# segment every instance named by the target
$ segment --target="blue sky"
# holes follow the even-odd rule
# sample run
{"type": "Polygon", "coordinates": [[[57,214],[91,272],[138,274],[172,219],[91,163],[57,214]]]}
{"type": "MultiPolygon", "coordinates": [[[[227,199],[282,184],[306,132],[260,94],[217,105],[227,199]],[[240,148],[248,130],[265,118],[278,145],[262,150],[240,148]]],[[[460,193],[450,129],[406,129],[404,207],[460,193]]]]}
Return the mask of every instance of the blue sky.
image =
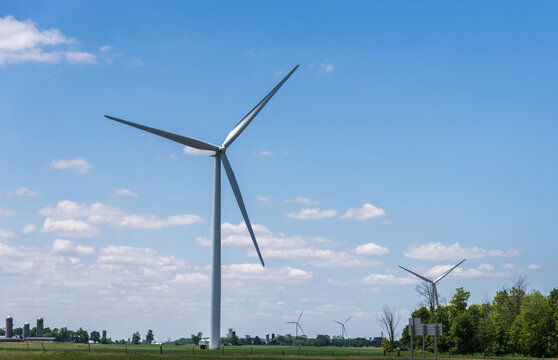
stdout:
{"type": "Polygon", "coordinates": [[[46,326],[108,330],[113,339],[152,329],[159,341],[208,330],[209,273],[213,162],[205,155],[193,154],[179,145],[104,119],[104,113],[220,144],[237,122],[297,63],[300,68],[228,150],[228,156],[236,174],[268,268],[260,268],[229,185],[223,180],[223,303],[222,334],[231,326],[240,334],[293,333],[285,323],[305,311],[301,324],[308,335],[340,333],[335,321],[353,316],[347,327],[349,336],[379,336],[376,316],[386,303],[399,310],[403,321],[419,302],[414,288],[417,283],[396,267],[400,264],[434,276],[462,258],[470,259],[440,284],[439,291],[447,299],[459,285],[472,292],[472,302],[483,301],[520,274],[527,274],[531,287],[547,291],[554,287],[556,240],[557,127],[556,122],[558,8],[555,2],[461,3],[435,2],[285,2],[281,3],[59,2],[5,2],[0,9],[0,276],[5,290],[0,295],[5,315],[13,315],[16,325],[43,315],[46,326]]]}

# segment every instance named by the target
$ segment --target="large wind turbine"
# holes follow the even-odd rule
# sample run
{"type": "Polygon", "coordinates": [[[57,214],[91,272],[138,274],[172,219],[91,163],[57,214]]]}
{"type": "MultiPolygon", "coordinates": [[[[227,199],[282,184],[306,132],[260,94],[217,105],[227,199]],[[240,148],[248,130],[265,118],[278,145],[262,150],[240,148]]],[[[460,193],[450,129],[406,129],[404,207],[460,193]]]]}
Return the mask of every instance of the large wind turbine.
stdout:
{"type": "Polygon", "coordinates": [[[187,146],[202,150],[212,151],[211,156],[215,158],[214,176],[213,236],[211,274],[211,305],[210,348],[215,349],[220,347],[221,277],[221,161],[224,168],[246,225],[262,265],[265,266],[243,200],[238,184],[226,154],[227,149],[244,130],[299,66],[297,65],[235,126],[235,127],[234,127],[220,146],[215,145],[204,141],[168,132],[105,115],[109,119],[149,132],[187,146]]]}
{"type": "Polygon", "coordinates": [[[341,336],[343,339],[347,336],[345,325],[352,317],[353,316],[349,316],[343,323],[335,320],[332,321],[334,322],[340,325],[341,325],[342,329],[341,336]]]}
{"type": "Polygon", "coordinates": [[[437,278],[434,280],[431,279],[418,274],[414,272],[399,265],[399,267],[414,275],[427,282],[431,284],[431,292],[434,302],[433,300],[433,304],[431,300],[431,305],[433,308],[437,308],[439,306],[437,288],[436,289],[436,284],[445,277],[456,268],[465,261],[468,259],[465,259],[460,262],[445,272],[437,278]]]}
{"type": "Polygon", "coordinates": [[[305,334],[301,326],[300,325],[300,320],[302,315],[304,311],[302,311],[299,316],[297,320],[298,321],[285,322],[291,324],[296,324],[295,327],[295,338],[299,337],[298,336],[298,331],[299,327],[301,331],[304,335],[305,334]]]}

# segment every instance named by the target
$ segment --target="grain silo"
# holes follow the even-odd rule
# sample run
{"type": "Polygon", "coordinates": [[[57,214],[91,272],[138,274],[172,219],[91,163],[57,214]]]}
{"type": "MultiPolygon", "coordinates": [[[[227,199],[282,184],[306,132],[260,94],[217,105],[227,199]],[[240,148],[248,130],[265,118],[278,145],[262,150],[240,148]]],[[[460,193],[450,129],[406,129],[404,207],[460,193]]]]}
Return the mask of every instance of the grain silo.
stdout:
{"type": "Polygon", "coordinates": [[[7,316],[6,318],[6,322],[5,337],[8,338],[12,338],[13,336],[13,319],[11,316],[7,316]]]}
{"type": "Polygon", "coordinates": [[[36,335],[36,337],[43,337],[43,318],[39,317],[37,320],[36,335]]]}
{"type": "Polygon", "coordinates": [[[26,322],[24,325],[23,330],[23,337],[24,339],[28,337],[29,337],[30,330],[30,326],[29,323],[26,322]]]}

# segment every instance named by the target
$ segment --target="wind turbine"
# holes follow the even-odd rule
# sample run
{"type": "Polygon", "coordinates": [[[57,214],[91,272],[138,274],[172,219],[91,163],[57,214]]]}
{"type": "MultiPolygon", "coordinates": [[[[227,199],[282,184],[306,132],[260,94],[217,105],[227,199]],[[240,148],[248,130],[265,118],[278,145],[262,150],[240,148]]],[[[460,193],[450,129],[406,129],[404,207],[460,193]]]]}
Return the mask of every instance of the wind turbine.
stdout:
{"type": "Polygon", "coordinates": [[[347,335],[345,325],[352,317],[353,316],[349,316],[343,323],[335,320],[332,321],[334,322],[342,326],[342,332],[341,337],[344,339],[347,335]]]}
{"type": "Polygon", "coordinates": [[[439,306],[437,288],[436,289],[436,284],[445,277],[456,268],[465,261],[468,259],[465,259],[460,262],[445,272],[437,278],[434,280],[431,279],[418,274],[414,272],[399,265],[399,267],[414,275],[427,282],[431,284],[431,293],[433,298],[433,302],[431,299],[431,305],[433,308],[437,308],[439,306]]]}
{"type": "Polygon", "coordinates": [[[221,161],[224,168],[246,225],[261,263],[265,267],[244,203],[236,178],[226,154],[227,149],[244,130],[300,65],[296,65],[235,127],[234,127],[220,146],[215,145],[208,142],[160,130],[106,115],[106,118],[143,130],[187,146],[202,150],[212,151],[211,156],[215,158],[214,175],[213,233],[211,275],[211,304],[210,349],[220,348],[221,283],[221,161]]]}
{"type": "Polygon", "coordinates": [[[291,324],[296,324],[295,327],[295,338],[299,337],[298,336],[298,331],[299,327],[301,331],[304,335],[305,334],[302,328],[299,323],[304,311],[302,311],[299,316],[297,320],[298,321],[285,322],[291,324]]]}

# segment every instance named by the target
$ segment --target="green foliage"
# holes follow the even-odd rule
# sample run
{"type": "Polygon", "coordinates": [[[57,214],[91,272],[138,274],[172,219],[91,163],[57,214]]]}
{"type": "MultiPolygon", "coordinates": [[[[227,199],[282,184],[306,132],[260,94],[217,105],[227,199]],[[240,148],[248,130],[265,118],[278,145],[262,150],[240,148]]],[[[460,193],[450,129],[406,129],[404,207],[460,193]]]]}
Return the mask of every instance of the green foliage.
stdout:
{"type": "Polygon", "coordinates": [[[151,344],[153,342],[154,338],[153,332],[150,328],[147,332],[145,340],[146,345],[147,344],[151,344]]]}
{"type": "Polygon", "coordinates": [[[381,344],[382,344],[382,348],[387,352],[393,352],[395,349],[395,344],[390,342],[388,339],[384,338],[383,337],[381,344]]]}
{"type": "Polygon", "coordinates": [[[132,343],[137,345],[138,344],[140,343],[141,338],[139,332],[135,332],[134,334],[133,332],[132,339],[132,343]]]}
{"type": "Polygon", "coordinates": [[[99,343],[101,341],[101,337],[99,332],[97,331],[92,331],[90,334],[90,340],[94,342],[95,343],[99,343]]]}
{"type": "Polygon", "coordinates": [[[199,332],[196,334],[191,334],[191,338],[192,342],[196,345],[198,345],[202,338],[202,334],[203,333],[199,332]]]}

